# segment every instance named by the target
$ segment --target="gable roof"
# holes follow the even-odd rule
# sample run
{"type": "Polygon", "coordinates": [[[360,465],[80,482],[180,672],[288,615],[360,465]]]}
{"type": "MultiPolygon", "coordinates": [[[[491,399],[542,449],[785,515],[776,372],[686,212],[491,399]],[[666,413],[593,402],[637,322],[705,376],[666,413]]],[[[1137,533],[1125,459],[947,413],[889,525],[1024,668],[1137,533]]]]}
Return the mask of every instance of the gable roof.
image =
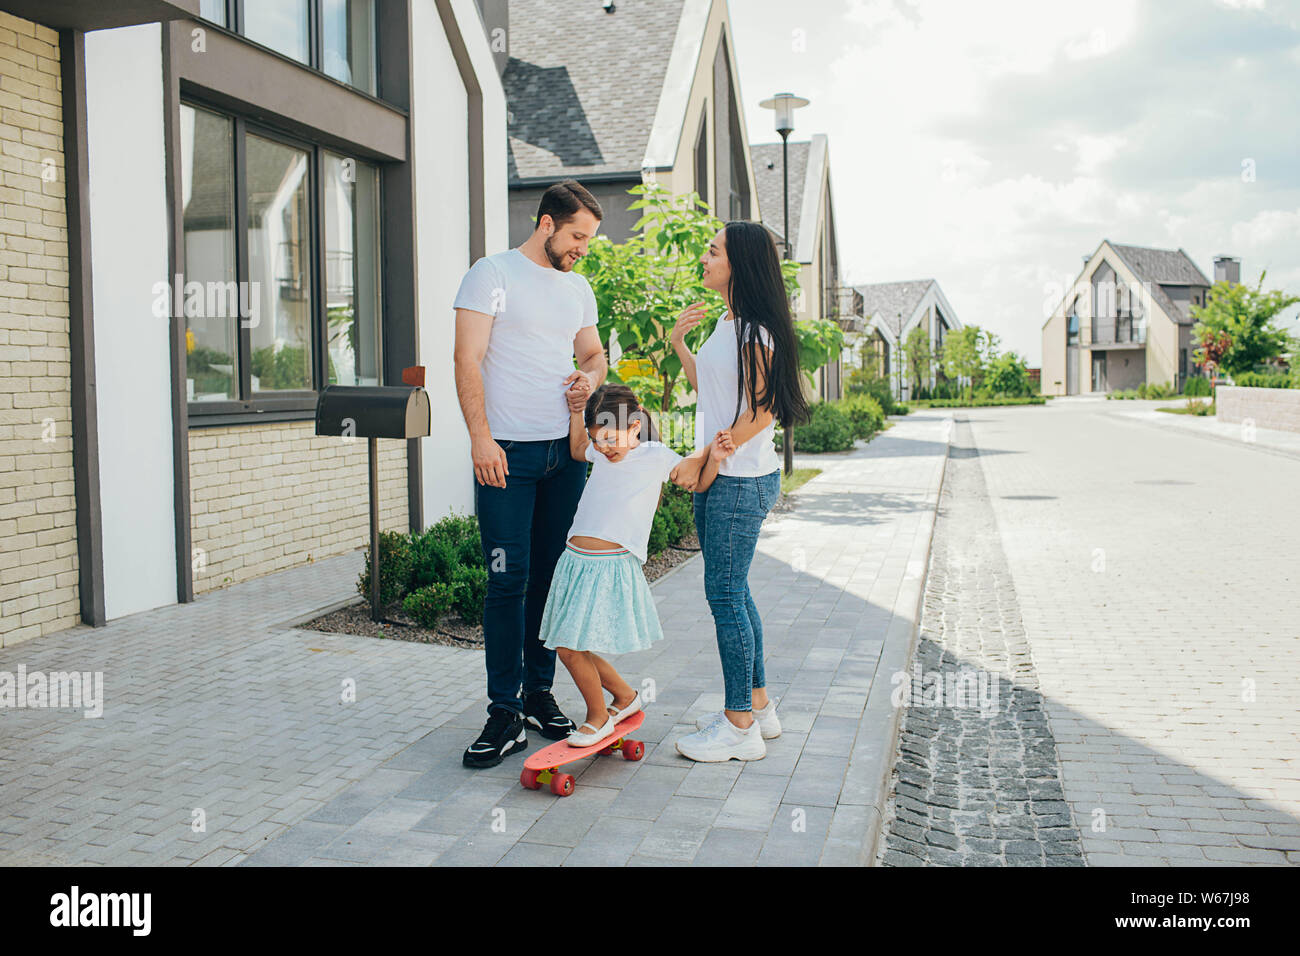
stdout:
{"type": "Polygon", "coordinates": [[[863,297],[864,306],[863,315],[869,319],[873,319],[888,331],[895,341],[900,337],[904,324],[910,319],[935,280],[925,279],[860,285],[853,286],[863,297]]]}
{"type": "Polygon", "coordinates": [[[638,179],[654,125],[686,0],[619,0],[614,13],[606,13],[599,3],[564,0],[533,0],[509,5],[509,57],[502,79],[508,106],[508,176],[511,184],[624,173],[638,179]]]}
{"type": "MultiPolygon", "coordinates": [[[[789,223],[792,258],[802,262],[811,262],[815,245],[817,220],[820,210],[821,188],[828,157],[826,134],[815,134],[810,141],[788,143],[789,175],[789,223]]],[[[750,144],[758,198],[758,205],[762,220],[780,239],[784,232],[784,187],[782,143],[750,144]]]]}
{"type": "Polygon", "coordinates": [[[1140,281],[1148,285],[1152,298],[1173,322],[1187,324],[1195,321],[1184,307],[1170,298],[1163,285],[1191,285],[1208,287],[1212,285],[1182,248],[1175,251],[1117,244],[1106,240],[1106,242],[1140,281]]]}

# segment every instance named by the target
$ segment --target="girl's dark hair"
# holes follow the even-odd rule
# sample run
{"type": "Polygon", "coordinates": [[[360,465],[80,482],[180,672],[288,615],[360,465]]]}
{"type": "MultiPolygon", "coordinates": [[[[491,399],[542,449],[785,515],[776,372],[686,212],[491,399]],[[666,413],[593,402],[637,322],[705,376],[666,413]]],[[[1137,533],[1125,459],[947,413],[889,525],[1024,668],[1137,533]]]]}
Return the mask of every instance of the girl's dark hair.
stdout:
{"type": "Polygon", "coordinates": [[[634,421],[641,421],[641,439],[649,441],[658,441],[658,435],[650,415],[641,405],[635,394],[628,386],[615,383],[605,383],[598,387],[589,398],[584,410],[584,426],[589,429],[599,426],[612,427],[620,431],[630,427],[634,421]]]}
{"type": "Polygon", "coordinates": [[[725,224],[726,255],[730,266],[729,299],[737,337],[738,381],[736,410],[733,422],[739,419],[742,396],[746,397],[751,411],[770,410],[784,428],[808,421],[809,411],[800,380],[797,340],[776,246],[770,232],[761,224],[750,221],[732,221],[725,224]],[[771,335],[773,349],[741,347],[747,342],[761,342],[760,327],[771,335]],[[760,370],[764,385],[761,394],[755,392],[760,370]]]}

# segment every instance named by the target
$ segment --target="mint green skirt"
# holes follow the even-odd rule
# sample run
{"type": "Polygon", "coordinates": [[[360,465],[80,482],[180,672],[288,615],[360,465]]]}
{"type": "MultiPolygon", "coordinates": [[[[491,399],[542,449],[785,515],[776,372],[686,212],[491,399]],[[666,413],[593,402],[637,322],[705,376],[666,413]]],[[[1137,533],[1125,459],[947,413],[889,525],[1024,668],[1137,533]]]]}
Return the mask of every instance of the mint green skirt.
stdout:
{"type": "Polygon", "coordinates": [[[595,552],[568,545],[557,562],[540,628],[539,638],[549,650],[562,647],[604,654],[621,654],[647,649],[663,635],[654,600],[637,557],[626,550],[595,552]]]}

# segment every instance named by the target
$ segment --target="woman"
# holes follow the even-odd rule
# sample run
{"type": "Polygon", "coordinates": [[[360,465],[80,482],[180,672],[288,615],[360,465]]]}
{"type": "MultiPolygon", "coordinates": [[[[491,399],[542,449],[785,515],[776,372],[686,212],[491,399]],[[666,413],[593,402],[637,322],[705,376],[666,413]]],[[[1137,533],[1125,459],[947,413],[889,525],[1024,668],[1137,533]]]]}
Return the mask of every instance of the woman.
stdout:
{"type": "Polygon", "coordinates": [[[695,520],[705,564],[705,589],[714,621],[725,686],[724,710],[701,718],[698,731],[677,741],[677,750],[695,761],[759,760],[767,754],[765,740],[781,734],[774,701],[768,699],[763,664],[762,627],[747,581],[762,522],[780,494],[780,464],[773,442],[775,421],[787,428],[807,419],[808,409],[800,385],[795,332],[775,245],[768,230],[754,222],[734,221],[718,232],[701,258],[704,286],[721,294],[727,309],[696,355],[685,346],[684,336],[704,318],[703,302],[682,311],[670,339],[697,397],[695,429],[697,451],[676,467],[673,480],[692,488],[717,433],[729,432],[735,452],[721,463],[711,486],[694,494],[695,520]]]}

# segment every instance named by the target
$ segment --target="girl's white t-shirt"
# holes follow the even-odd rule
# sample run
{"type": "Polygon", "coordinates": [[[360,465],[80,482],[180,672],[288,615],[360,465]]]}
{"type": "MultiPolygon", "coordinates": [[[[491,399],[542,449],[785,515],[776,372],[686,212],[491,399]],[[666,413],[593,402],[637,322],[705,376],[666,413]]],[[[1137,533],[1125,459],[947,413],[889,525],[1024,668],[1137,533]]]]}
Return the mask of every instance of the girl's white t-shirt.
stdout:
{"type": "MultiPolygon", "coordinates": [[[[696,355],[697,391],[697,407],[695,417],[695,442],[697,450],[711,443],[717,431],[731,427],[737,419],[736,410],[738,371],[737,333],[735,321],[725,312],[717,323],[715,329],[696,355]]],[[[719,465],[717,474],[735,477],[761,477],[780,469],[780,461],[774,446],[775,418],[763,430],[738,447],[736,452],[719,465]]],[[[774,346],[770,332],[754,324],[762,344],[771,350],[774,346]]],[[[749,409],[748,396],[746,392],[741,395],[740,412],[742,418],[749,409]]]]}
{"type": "Polygon", "coordinates": [[[594,464],[580,499],[568,537],[579,535],[594,537],[619,544],[637,556],[643,564],[647,559],[648,538],[662,487],[672,470],[683,457],[661,442],[642,441],[619,462],[611,462],[590,443],[586,447],[586,459],[594,464]]]}

